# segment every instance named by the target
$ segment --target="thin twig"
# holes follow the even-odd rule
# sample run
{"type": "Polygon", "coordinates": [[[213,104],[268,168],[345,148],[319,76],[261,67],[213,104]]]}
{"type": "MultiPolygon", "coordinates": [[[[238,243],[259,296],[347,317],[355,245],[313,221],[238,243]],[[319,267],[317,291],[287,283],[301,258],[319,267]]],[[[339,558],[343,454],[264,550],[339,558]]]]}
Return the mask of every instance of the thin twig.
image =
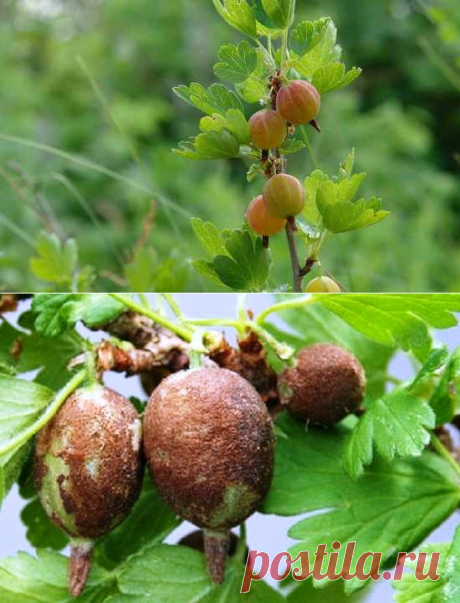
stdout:
{"type": "Polygon", "coordinates": [[[432,446],[437,453],[449,463],[451,467],[455,472],[458,477],[460,477],[460,466],[445,447],[436,435],[432,434],[431,438],[431,442],[432,446]]]}
{"type": "Polygon", "coordinates": [[[291,263],[293,275],[293,290],[297,293],[302,292],[302,282],[303,278],[301,275],[300,265],[298,257],[296,245],[295,240],[293,220],[288,220],[285,228],[291,260],[291,263]]]}

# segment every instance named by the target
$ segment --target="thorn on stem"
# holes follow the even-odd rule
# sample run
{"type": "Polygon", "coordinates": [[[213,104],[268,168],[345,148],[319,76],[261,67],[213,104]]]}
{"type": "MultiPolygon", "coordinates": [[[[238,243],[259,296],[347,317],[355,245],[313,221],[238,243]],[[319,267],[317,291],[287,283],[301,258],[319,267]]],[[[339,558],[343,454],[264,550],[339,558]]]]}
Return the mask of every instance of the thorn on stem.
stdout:
{"type": "Polygon", "coordinates": [[[287,219],[287,220],[292,231],[294,232],[298,231],[298,228],[296,224],[295,217],[293,216],[289,216],[287,219]]]}
{"type": "Polygon", "coordinates": [[[313,119],[310,123],[311,126],[320,133],[321,133],[321,128],[319,124],[316,120],[317,119],[313,119]]]}

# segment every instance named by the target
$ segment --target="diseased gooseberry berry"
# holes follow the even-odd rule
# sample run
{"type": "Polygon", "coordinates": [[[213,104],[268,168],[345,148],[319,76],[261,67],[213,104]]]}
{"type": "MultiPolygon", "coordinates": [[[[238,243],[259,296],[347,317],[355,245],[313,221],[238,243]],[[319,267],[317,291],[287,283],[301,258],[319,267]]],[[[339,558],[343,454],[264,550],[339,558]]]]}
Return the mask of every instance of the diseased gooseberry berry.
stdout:
{"type": "Polygon", "coordinates": [[[253,115],[249,121],[249,123],[252,145],[259,149],[267,150],[279,147],[284,143],[287,135],[287,124],[285,120],[277,111],[267,109],[259,111],[253,115]]]}
{"type": "Polygon", "coordinates": [[[269,237],[275,235],[284,228],[286,224],[286,220],[277,218],[273,216],[268,212],[262,194],[253,200],[249,206],[246,215],[246,219],[251,229],[260,235],[269,237]]]}
{"type": "Polygon", "coordinates": [[[277,108],[284,119],[295,125],[307,124],[314,120],[320,111],[321,103],[321,98],[319,92],[313,85],[306,81],[302,80],[296,80],[287,85],[282,87],[277,96],[277,108]]]}
{"type": "Polygon", "coordinates": [[[263,191],[263,196],[266,207],[269,213],[276,218],[281,219],[297,215],[301,213],[305,204],[305,195],[304,190],[299,180],[291,175],[283,174],[277,174],[268,180],[263,191]]]}
{"type": "Polygon", "coordinates": [[[179,515],[205,530],[205,549],[210,576],[218,584],[224,579],[230,529],[238,525],[255,511],[265,496],[271,483],[274,457],[274,438],[271,418],[264,403],[252,385],[238,374],[222,368],[202,368],[178,372],[164,380],[151,396],[144,418],[144,447],[150,472],[160,494],[179,515]]]}
{"type": "Polygon", "coordinates": [[[334,280],[329,277],[325,276],[326,277],[319,277],[314,279],[307,285],[306,290],[307,293],[340,293],[341,291],[340,287],[334,280]]]}
{"type": "Polygon", "coordinates": [[[142,449],[141,445],[142,425],[136,410],[130,401],[114,391],[99,385],[78,389],[68,398],[55,416],[37,436],[35,456],[34,477],[39,498],[46,513],[54,523],[71,537],[71,553],[69,579],[69,591],[74,596],[78,596],[83,590],[90,570],[93,540],[105,534],[123,521],[130,511],[140,492],[143,473],[142,449]]]}
{"type": "Polygon", "coordinates": [[[311,424],[332,425],[340,421],[359,407],[364,397],[366,382],[364,369],[356,357],[348,351],[338,346],[331,344],[315,344],[300,351],[297,356],[295,368],[286,368],[281,374],[278,381],[278,387],[281,401],[293,415],[311,424]]]}

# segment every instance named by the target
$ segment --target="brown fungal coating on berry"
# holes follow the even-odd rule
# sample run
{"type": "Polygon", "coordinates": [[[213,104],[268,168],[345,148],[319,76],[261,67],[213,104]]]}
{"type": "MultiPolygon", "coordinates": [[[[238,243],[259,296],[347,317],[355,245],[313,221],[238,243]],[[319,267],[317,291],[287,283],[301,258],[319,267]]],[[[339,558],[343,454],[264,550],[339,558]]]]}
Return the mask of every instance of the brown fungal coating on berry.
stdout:
{"type": "Polygon", "coordinates": [[[224,531],[241,523],[255,511],[267,493],[272,478],[274,454],[274,439],[272,422],[266,407],[252,385],[236,373],[221,368],[202,368],[179,372],[165,379],[153,393],[146,411],[144,422],[144,446],[149,468],[160,493],[179,515],[200,527],[216,532],[224,531]]]}
{"type": "Polygon", "coordinates": [[[35,460],[35,483],[41,503],[51,520],[73,538],[86,539],[97,538],[117,526],[128,514],[137,498],[141,487],[143,471],[143,462],[141,440],[141,423],[135,408],[127,399],[114,391],[99,385],[77,390],[68,398],[55,416],[37,436],[35,460]]]}
{"type": "Polygon", "coordinates": [[[278,386],[281,401],[293,415],[311,424],[332,425],[340,421],[348,415],[358,409],[364,397],[366,382],[364,369],[355,356],[341,347],[331,344],[315,344],[300,351],[297,357],[297,363],[295,367],[284,370],[279,377],[278,386]]]}

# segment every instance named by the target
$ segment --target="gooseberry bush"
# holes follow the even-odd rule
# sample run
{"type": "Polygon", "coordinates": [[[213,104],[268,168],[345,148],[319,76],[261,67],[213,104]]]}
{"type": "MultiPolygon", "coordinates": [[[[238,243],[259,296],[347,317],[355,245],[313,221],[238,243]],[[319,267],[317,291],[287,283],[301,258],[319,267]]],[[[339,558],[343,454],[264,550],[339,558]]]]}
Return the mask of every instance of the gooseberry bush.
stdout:
{"type": "Polygon", "coordinates": [[[460,530],[449,543],[423,544],[429,535],[460,507],[460,470],[456,445],[460,423],[460,350],[449,350],[433,338],[432,329],[455,328],[460,295],[308,295],[271,297],[257,317],[238,297],[235,316],[187,317],[178,300],[167,294],[156,299],[116,294],[36,294],[31,301],[9,294],[0,298],[0,503],[16,483],[25,505],[20,515],[36,555],[22,553],[0,560],[0,600],[5,603],[86,601],[118,603],[128,601],[231,602],[244,595],[251,602],[358,601],[372,584],[372,578],[320,582],[287,580],[276,590],[263,580],[254,581],[248,594],[240,594],[248,548],[261,550],[255,534],[246,535],[245,520],[256,511],[267,515],[267,527],[278,515],[292,520],[288,534],[296,541],[289,550],[293,558],[301,551],[315,552],[319,544],[356,542],[356,558],[369,551],[382,553],[382,568],[394,569],[398,552],[440,552],[439,580],[418,581],[410,570],[394,582],[396,602],[457,603],[460,590],[460,530]],[[103,385],[109,370],[140,378],[145,394],[126,398],[134,381],[127,382],[122,395],[103,385]],[[397,380],[389,365],[396,353],[406,354],[414,367],[414,375],[406,382],[397,380]],[[171,533],[186,519],[200,529],[179,540],[171,533]],[[235,329],[236,344],[226,339],[221,327],[235,329]],[[70,560],[61,552],[70,544],[70,560]]]}
{"type": "MultiPolygon", "coordinates": [[[[339,167],[338,175],[329,175],[317,167],[300,180],[288,173],[288,157],[308,149],[315,163],[309,131],[319,136],[322,100],[326,95],[350,85],[360,76],[361,70],[355,67],[348,71],[341,61],[341,48],[337,44],[337,30],[331,18],[295,23],[295,0],[213,0],[218,13],[231,26],[247,38],[237,44],[229,43],[221,47],[213,73],[224,83],[214,83],[207,89],[197,83],[175,87],[175,94],[207,115],[200,120],[200,134],[191,140],[181,143],[175,152],[185,158],[196,160],[240,159],[246,164],[248,182],[267,180],[258,197],[251,203],[242,228],[220,230],[213,224],[197,218],[192,219],[193,229],[208,256],[208,260],[198,260],[193,263],[198,271],[215,282],[235,290],[262,291],[274,289],[301,292],[304,279],[317,266],[320,273],[311,291],[332,292],[322,280],[321,252],[327,242],[335,235],[374,225],[388,216],[378,197],[356,199],[366,174],[354,174],[354,149],[339,167]],[[292,270],[292,281],[273,283],[271,277],[272,259],[268,240],[280,231],[285,231],[292,270]]],[[[336,278],[328,275],[338,293],[342,288],[336,278]]],[[[332,132],[324,131],[322,136],[333,136],[332,132]]]]}

